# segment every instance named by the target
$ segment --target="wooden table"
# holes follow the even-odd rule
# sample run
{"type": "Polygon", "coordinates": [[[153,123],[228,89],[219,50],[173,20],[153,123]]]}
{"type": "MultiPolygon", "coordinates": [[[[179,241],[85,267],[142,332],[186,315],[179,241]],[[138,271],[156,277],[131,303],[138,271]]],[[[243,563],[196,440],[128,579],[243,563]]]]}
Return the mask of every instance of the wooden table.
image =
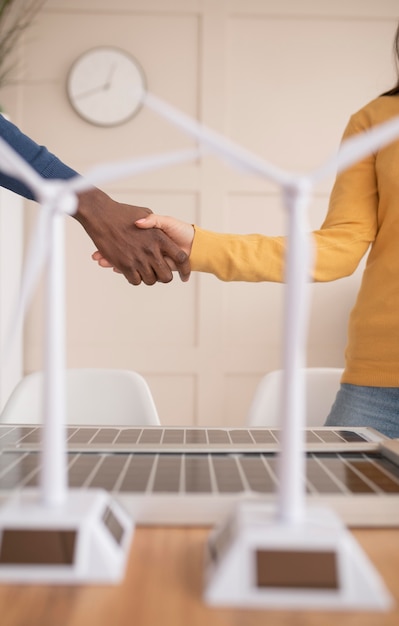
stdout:
{"type": "Polygon", "coordinates": [[[202,602],[203,558],[204,546],[209,530],[205,528],[150,528],[142,527],[136,529],[124,583],[117,586],[16,586],[0,585],[0,626],[209,626],[284,626],[399,626],[399,529],[364,529],[354,531],[355,536],[366,551],[384,578],[398,605],[389,613],[292,611],[265,611],[210,608],[202,602]]]}

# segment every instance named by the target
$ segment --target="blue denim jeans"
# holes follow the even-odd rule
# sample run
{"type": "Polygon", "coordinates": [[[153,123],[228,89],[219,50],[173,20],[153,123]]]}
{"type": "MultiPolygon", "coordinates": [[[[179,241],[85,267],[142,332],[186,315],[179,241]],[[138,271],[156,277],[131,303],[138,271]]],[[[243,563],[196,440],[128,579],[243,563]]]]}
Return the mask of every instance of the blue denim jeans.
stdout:
{"type": "Polygon", "coordinates": [[[369,426],[392,438],[399,438],[399,387],[380,387],[360,386],[342,383],[325,424],[327,426],[369,426]]]}

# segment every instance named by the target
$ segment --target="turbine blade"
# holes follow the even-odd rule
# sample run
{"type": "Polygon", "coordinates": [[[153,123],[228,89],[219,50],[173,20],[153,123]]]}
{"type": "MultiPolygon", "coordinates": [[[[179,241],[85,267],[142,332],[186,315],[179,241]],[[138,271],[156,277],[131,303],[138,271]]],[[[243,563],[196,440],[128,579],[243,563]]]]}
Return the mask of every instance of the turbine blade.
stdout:
{"type": "Polygon", "coordinates": [[[200,157],[200,151],[196,149],[177,151],[146,157],[139,159],[137,158],[124,161],[103,164],[96,166],[91,169],[82,177],[78,176],[68,180],[66,184],[69,190],[78,193],[107,182],[111,182],[126,177],[148,172],[168,166],[196,159],[200,157]]]}
{"type": "Polygon", "coordinates": [[[220,134],[204,126],[182,112],[151,94],[147,93],[144,98],[144,104],[187,134],[194,138],[213,152],[233,164],[238,168],[263,177],[283,186],[290,185],[297,177],[274,166],[220,134]]]}
{"type": "Polygon", "coordinates": [[[346,169],[381,148],[390,143],[399,137],[399,115],[366,131],[351,137],[343,141],[336,155],[328,160],[319,168],[309,175],[309,181],[315,183],[331,174],[337,173],[346,169]]]}

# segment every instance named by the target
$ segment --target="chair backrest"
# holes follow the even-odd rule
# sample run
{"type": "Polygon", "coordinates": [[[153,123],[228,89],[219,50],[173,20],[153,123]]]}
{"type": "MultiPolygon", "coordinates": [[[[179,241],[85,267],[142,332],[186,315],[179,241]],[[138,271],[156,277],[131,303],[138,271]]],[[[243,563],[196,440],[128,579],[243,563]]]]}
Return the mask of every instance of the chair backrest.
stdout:
{"type": "MultiPolygon", "coordinates": [[[[308,368],[304,369],[306,396],[306,426],[322,426],[327,418],[338,391],[343,370],[339,368],[327,368],[308,368]]],[[[281,409],[283,370],[276,370],[265,375],[261,380],[258,385],[247,415],[247,423],[252,426],[263,426],[278,427],[280,423],[280,413],[281,409]]]]}
{"type": "MultiPolygon", "coordinates": [[[[160,424],[158,413],[149,387],[144,378],[136,372],[128,370],[106,369],[92,369],[69,369],[66,373],[66,420],[68,424],[119,425],[156,425],[160,424]]],[[[42,399],[44,382],[43,372],[35,372],[24,377],[14,389],[0,416],[0,423],[41,423],[43,419],[43,403],[42,399]]]]}

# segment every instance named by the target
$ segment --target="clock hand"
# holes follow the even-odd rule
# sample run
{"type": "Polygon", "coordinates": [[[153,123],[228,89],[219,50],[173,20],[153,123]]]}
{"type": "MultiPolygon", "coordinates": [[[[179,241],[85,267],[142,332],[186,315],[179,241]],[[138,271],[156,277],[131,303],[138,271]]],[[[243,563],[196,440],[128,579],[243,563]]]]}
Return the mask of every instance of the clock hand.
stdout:
{"type": "Polygon", "coordinates": [[[76,99],[83,99],[99,92],[108,90],[111,86],[112,82],[112,78],[114,74],[115,70],[115,63],[113,63],[109,71],[108,76],[106,80],[102,85],[91,88],[81,93],[76,95],[76,99]]]}
{"type": "Polygon", "coordinates": [[[109,89],[112,83],[112,78],[114,74],[115,70],[115,64],[114,62],[111,66],[109,71],[107,80],[103,88],[105,89],[109,89]]]}
{"type": "Polygon", "coordinates": [[[106,83],[99,86],[97,86],[89,89],[76,95],[75,96],[76,99],[83,99],[97,93],[106,90],[110,86],[106,83]]]}

